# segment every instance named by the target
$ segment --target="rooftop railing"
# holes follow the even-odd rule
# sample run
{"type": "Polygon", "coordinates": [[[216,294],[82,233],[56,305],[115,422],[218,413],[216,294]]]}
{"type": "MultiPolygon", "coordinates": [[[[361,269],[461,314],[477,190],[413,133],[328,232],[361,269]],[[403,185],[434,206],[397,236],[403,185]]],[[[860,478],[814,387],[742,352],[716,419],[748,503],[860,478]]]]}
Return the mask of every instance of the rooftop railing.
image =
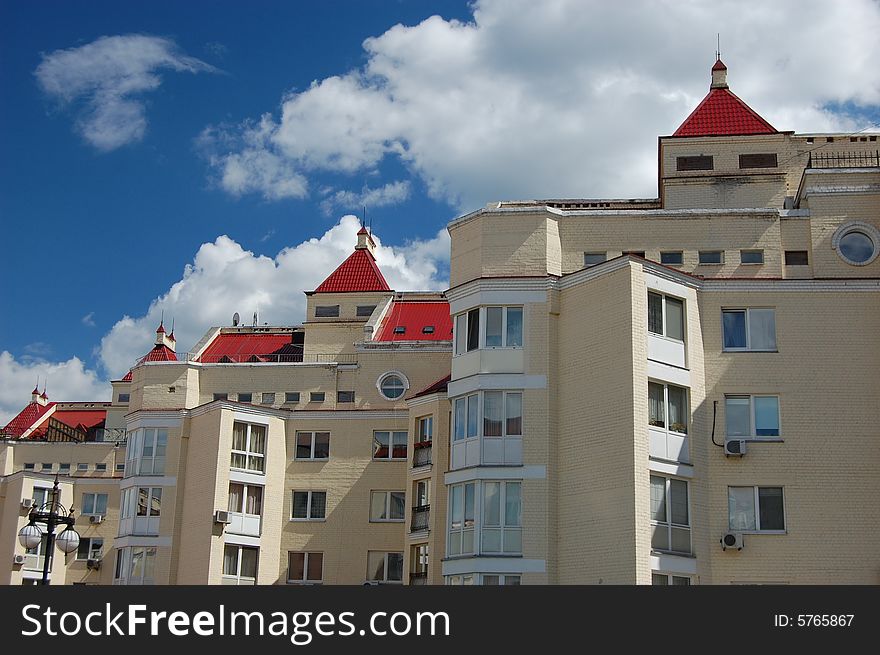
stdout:
{"type": "Polygon", "coordinates": [[[822,153],[816,152],[810,153],[807,166],[808,169],[851,168],[865,168],[880,167],[880,150],[874,151],[841,152],[833,153],[822,153]]]}

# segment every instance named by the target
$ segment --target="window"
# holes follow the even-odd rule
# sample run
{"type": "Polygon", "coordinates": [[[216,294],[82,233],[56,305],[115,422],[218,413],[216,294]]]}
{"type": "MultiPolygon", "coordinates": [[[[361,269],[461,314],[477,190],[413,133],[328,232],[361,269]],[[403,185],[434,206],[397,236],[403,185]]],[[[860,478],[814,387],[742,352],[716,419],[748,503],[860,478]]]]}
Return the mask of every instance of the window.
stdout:
{"type": "Polygon", "coordinates": [[[263,487],[258,485],[250,485],[238,483],[230,483],[227,508],[229,512],[236,513],[245,514],[253,516],[261,516],[262,511],[263,487]]]}
{"type": "Polygon", "coordinates": [[[487,586],[517,586],[521,585],[521,575],[516,575],[504,574],[506,575],[494,574],[488,575],[484,574],[482,577],[482,585],[487,586]]]}
{"type": "Polygon", "coordinates": [[[320,583],[323,579],[323,552],[288,552],[288,570],[287,583],[320,583]]]}
{"type": "Polygon", "coordinates": [[[405,496],[405,492],[401,491],[397,492],[387,491],[372,491],[370,505],[370,522],[404,521],[405,496]]]}
{"type": "Polygon", "coordinates": [[[224,549],[223,574],[223,584],[244,585],[252,585],[256,584],[259,548],[231,545],[226,545],[224,549]]]}
{"type": "Polygon", "coordinates": [[[449,487],[449,506],[448,555],[453,556],[474,553],[475,500],[475,483],[467,483],[449,487]]]}
{"type": "Polygon", "coordinates": [[[152,585],[154,582],[157,547],[129,547],[118,549],[114,576],[114,580],[117,584],[136,585],[152,585]]]}
{"type": "Polygon", "coordinates": [[[329,306],[316,306],[315,311],[315,317],[339,317],[339,305],[331,305],[329,306]]]}
{"type": "Polygon", "coordinates": [[[456,316],[455,323],[455,354],[458,355],[475,350],[479,348],[480,318],[480,308],[474,308],[465,313],[456,316]]]}
{"type": "MultiPolygon", "coordinates": [[[[88,471],[88,464],[86,463],[78,463],[77,466],[77,471],[80,472],[84,472],[88,471]]],[[[123,471],[124,469],[124,464],[123,466],[123,471]]],[[[30,466],[33,467],[33,465],[30,466]]]]}
{"type": "Polygon", "coordinates": [[[423,334],[434,334],[435,332],[435,326],[431,325],[426,325],[428,326],[423,326],[422,331],[423,334]]]}
{"type": "MultiPolygon", "coordinates": [[[[105,463],[96,463],[95,466],[95,471],[98,472],[106,472],[107,470],[107,464],[105,463]]],[[[164,467],[164,461],[163,463],[163,469],[164,467]]],[[[164,460],[164,456],[162,459],[164,460]]]]}
{"type": "Polygon", "coordinates": [[[763,250],[741,250],[740,252],[741,264],[745,265],[764,264],[764,255],[763,250]]]}
{"type": "Polygon", "coordinates": [[[385,552],[369,551],[367,562],[367,579],[371,581],[384,582],[402,582],[403,576],[403,552],[385,552]]]}
{"type": "Polygon", "coordinates": [[[39,509],[48,502],[51,490],[51,489],[40,487],[33,487],[32,491],[33,505],[36,509],[39,509]]]}
{"type": "Polygon", "coordinates": [[[483,509],[481,531],[481,553],[522,553],[522,506],[520,482],[484,482],[482,486],[483,490],[483,509]]]}
{"type": "Polygon", "coordinates": [[[680,341],[684,341],[684,301],[670,296],[665,296],[655,292],[648,292],[648,331],[652,333],[680,341]]]}
{"type": "Polygon", "coordinates": [[[337,403],[355,403],[355,391],[337,391],[337,403]]]}
{"type": "Polygon", "coordinates": [[[84,493],[82,496],[81,514],[88,515],[106,515],[107,511],[108,494],[94,493],[84,493]]]}
{"type": "Polygon", "coordinates": [[[588,268],[597,265],[606,261],[607,257],[605,252],[584,252],[584,264],[585,268],[588,268]]]}
{"type": "Polygon", "coordinates": [[[878,255],[878,244],[880,244],[880,231],[873,225],[863,222],[850,222],[840,226],[835,232],[832,238],[832,246],[846,263],[855,266],[864,266],[875,260],[878,255]]]}
{"type": "Polygon", "coordinates": [[[59,463],[59,473],[69,473],[70,469],[70,463],[59,463]]]}
{"type": "Polygon", "coordinates": [[[417,437],[417,443],[428,443],[432,442],[433,430],[433,416],[428,416],[426,417],[422,417],[418,419],[417,437]]]}
{"type": "Polygon", "coordinates": [[[500,438],[513,436],[522,437],[522,392],[484,391],[483,396],[483,438],[500,438]]]}
{"type": "Polygon", "coordinates": [[[275,392],[263,392],[261,395],[261,404],[266,405],[273,405],[275,402],[275,392]]]}
{"type": "Polygon", "coordinates": [[[117,402],[120,403],[128,403],[130,400],[130,394],[128,393],[119,393],[117,397],[117,402]]]}
{"type": "Polygon", "coordinates": [[[80,541],[77,551],[76,560],[102,559],[103,555],[103,538],[83,538],[80,541]]]}
{"type": "Polygon", "coordinates": [[[406,326],[395,326],[393,329],[393,333],[396,334],[405,334],[406,330],[406,326]]]}
{"type": "Polygon", "coordinates": [[[739,169],[764,168],[773,168],[777,167],[777,153],[761,153],[759,154],[743,154],[739,155],[739,169]]]}
{"type": "Polygon", "coordinates": [[[477,437],[479,433],[479,394],[473,394],[468,396],[455,399],[454,407],[454,424],[453,440],[456,441],[464,439],[477,437]]]}
{"type": "Polygon", "coordinates": [[[161,517],[161,507],[162,487],[138,487],[136,499],[136,517],[161,517]]]}
{"type": "Polygon", "coordinates": [[[746,351],[776,351],[775,308],[748,308],[744,309],[722,309],[723,349],[729,351],[741,350],[746,351]]]}
{"type": "Polygon", "coordinates": [[[407,458],[407,445],[408,433],[404,431],[375,431],[373,442],[373,460],[398,460],[407,458]]]}
{"type": "Polygon", "coordinates": [[[522,330],[523,308],[519,307],[485,307],[486,317],[485,348],[506,347],[522,347],[522,330]]]}
{"type": "Polygon", "coordinates": [[[411,552],[411,564],[410,568],[411,576],[411,585],[413,578],[419,578],[426,579],[428,574],[429,562],[429,544],[420,544],[412,547],[411,552]]]}
{"type": "Polygon", "coordinates": [[[358,305],[356,309],[356,317],[370,317],[377,306],[373,305],[358,305]]]}
{"type": "Polygon", "coordinates": [[[690,577],[663,573],[652,573],[652,585],[657,586],[691,586],[691,581],[690,577]]]}
{"type": "Polygon", "coordinates": [[[310,392],[310,402],[325,402],[325,392],[310,392]]]}
{"type": "Polygon", "coordinates": [[[296,432],[296,441],[295,460],[327,460],[329,456],[330,432],[296,432]]]}
{"type": "Polygon", "coordinates": [[[24,463],[22,468],[26,471],[31,471],[35,470],[35,464],[31,462],[32,463],[24,463]]]}
{"type": "Polygon", "coordinates": [[[299,403],[300,399],[300,392],[285,392],[285,403],[299,403]]]}
{"type": "Polygon", "coordinates": [[[670,265],[683,265],[683,251],[670,251],[668,252],[660,252],[660,260],[661,264],[670,265]]]}
{"type": "Polygon", "coordinates": [[[651,475],[650,480],[650,492],[652,535],[652,550],[689,554],[691,550],[691,536],[689,518],[688,483],[682,480],[651,475]]]}
{"type": "Polygon", "coordinates": [[[789,266],[802,265],[808,265],[808,255],[807,251],[803,250],[801,251],[785,251],[784,256],[785,265],[789,266]]]}
{"type": "Polygon", "coordinates": [[[53,467],[53,463],[42,463],[41,466],[41,471],[52,471],[53,467]]]}
{"type": "Polygon", "coordinates": [[[430,505],[430,480],[420,480],[415,482],[413,498],[413,507],[426,507],[430,505]]]}
{"type": "Polygon", "coordinates": [[[399,398],[404,394],[408,387],[408,383],[402,374],[394,372],[390,372],[382,375],[377,382],[377,387],[381,395],[388,400],[395,400],[399,398]]]}
{"type": "Polygon", "coordinates": [[[265,469],[266,436],[267,426],[235,422],[233,426],[231,461],[231,468],[253,472],[264,473],[265,469]]]}
{"type": "Polygon", "coordinates": [[[241,392],[237,394],[237,396],[239,402],[247,403],[251,403],[253,398],[253,394],[249,392],[241,392]]]}
{"type": "Polygon", "coordinates": [[[729,530],[741,532],[754,532],[761,531],[780,532],[785,531],[783,487],[728,487],[729,507],[729,530]]]}
{"type": "Polygon", "coordinates": [[[713,170],[713,156],[702,156],[681,156],[676,158],[676,171],[713,170]]]}
{"type": "Polygon", "coordinates": [[[654,382],[648,382],[648,391],[649,425],[653,427],[666,428],[671,432],[676,432],[682,434],[688,434],[688,413],[687,390],[681,387],[654,382]]]}
{"type": "Polygon", "coordinates": [[[119,473],[124,473],[125,468],[125,464],[123,463],[117,463],[115,466],[115,471],[119,473]]]}
{"type": "Polygon", "coordinates": [[[466,574],[464,575],[459,575],[445,576],[445,584],[451,586],[470,586],[474,585],[474,578],[473,574],[466,574]]]}
{"type": "Polygon", "coordinates": [[[718,265],[723,264],[723,251],[717,250],[711,251],[699,251],[698,258],[699,264],[710,265],[718,265]]]}
{"type": "Polygon", "coordinates": [[[213,393],[213,399],[214,401],[223,400],[228,400],[228,393],[213,393]]]}
{"type": "Polygon", "coordinates": [[[322,491],[293,491],[292,520],[324,520],[326,512],[326,492],[322,491]]]}
{"type": "Polygon", "coordinates": [[[779,400],[777,396],[745,396],[725,396],[725,405],[726,433],[728,439],[733,438],[745,438],[778,437],[780,433],[779,408],[779,400]]]}

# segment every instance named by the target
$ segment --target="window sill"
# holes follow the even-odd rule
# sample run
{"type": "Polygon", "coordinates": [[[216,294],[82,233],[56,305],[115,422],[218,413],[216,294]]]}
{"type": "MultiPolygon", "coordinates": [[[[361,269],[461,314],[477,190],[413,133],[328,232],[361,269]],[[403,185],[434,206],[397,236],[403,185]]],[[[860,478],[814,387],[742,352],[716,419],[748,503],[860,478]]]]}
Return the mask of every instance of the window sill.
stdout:
{"type": "Polygon", "coordinates": [[[738,348],[722,348],[722,353],[747,353],[751,352],[756,353],[779,353],[778,349],[760,349],[738,348]]]}
{"type": "Polygon", "coordinates": [[[735,532],[744,535],[787,535],[787,530],[730,530],[730,532],[735,532]]]}
{"type": "Polygon", "coordinates": [[[328,462],[330,458],[294,458],[293,462],[328,462]]]}
{"type": "Polygon", "coordinates": [[[288,522],[303,523],[321,523],[326,522],[326,518],[319,519],[305,518],[291,518],[288,522]]]}
{"type": "Polygon", "coordinates": [[[745,441],[749,443],[784,443],[784,439],[782,437],[774,436],[769,436],[765,437],[759,436],[726,436],[724,441],[745,441]]]}
{"type": "Polygon", "coordinates": [[[370,519],[368,523],[383,524],[393,523],[392,524],[404,523],[406,519],[370,519]]]}
{"type": "Polygon", "coordinates": [[[660,550],[652,548],[651,551],[651,555],[656,555],[673,556],[691,559],[697,559],[696,554],[676,551],[660,550]]]}
{"type": "Polygon", "coordinates": [[[265,471],[258,471],[240,468],[230,467],[230,471],[249,474],[254,475],[258,475],[265,476],[265,471]]]}

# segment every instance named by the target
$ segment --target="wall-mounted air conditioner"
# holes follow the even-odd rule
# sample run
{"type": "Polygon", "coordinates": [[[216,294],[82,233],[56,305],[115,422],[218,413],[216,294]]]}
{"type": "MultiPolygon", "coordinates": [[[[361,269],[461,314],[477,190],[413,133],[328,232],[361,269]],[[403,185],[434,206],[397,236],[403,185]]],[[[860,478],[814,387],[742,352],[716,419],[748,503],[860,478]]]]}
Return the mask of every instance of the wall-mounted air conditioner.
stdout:
{"type": "Polygon", "coordinates": [[[102,523],[104,519],[104,515],[90,515],[89,520],[90,524],[98,524],[102,523]]]}
{"type": "Polygon", "coordinates": [[[746,453],[747,441],[743,439],[734,439],[730,440],[726,440],[724,444],[724,452],[726,456],[732,456],[741,457],[746,453]]]}
{"type": "Polygon", "coordinates": [[[16,565],[23,565],[26,560],[26,556],[22,554],[16,554],[14,555],[13,564],[16,565]]]}
{"type": "Polygon", "coordinates": [[[230,523],[229,512],[221,510],[216,510],[214,514],[214,522],[221,524],[226,524],[230,523]]]}
{"type": "Polygon", "coordinates": [[[34,503],[33,499],[31,498],[23,498],[21,501],[21,508],[24,510],[29,510],[33,507],[34,503]]]}
{"type": "Polygon", "coordinates": [[[738,551],[743,549],[743,536],[741,533],[729,532],[724,534],[720,541],[723,550],[734,549],[738,551]]]}

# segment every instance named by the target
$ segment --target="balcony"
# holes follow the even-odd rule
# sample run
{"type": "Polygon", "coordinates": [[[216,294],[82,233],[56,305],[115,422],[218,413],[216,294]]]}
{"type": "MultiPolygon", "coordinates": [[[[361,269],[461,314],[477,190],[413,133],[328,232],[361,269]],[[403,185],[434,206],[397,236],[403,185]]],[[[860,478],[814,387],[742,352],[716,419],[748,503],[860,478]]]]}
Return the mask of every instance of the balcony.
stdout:
{"type": "Polygon", "coordinates": [[[409,583],[411,585],[427,585],[427,572],[410,572],[409,583]]]}
{"type": "Polygon", "coordinates": [[[421,506],[412,507],[412,518],[410,531],[414,533],[422,531],[426,531],[429,529],[430,505],[425,505],[421,506]]]}
{"type": "Polygon", "coordinates": [[[432,463],[432,441],[426,441],[424,442],[418,442],[414,444],[413,461],[412,468],[419,468],[425,466],[430,466],[432,463]]]}

